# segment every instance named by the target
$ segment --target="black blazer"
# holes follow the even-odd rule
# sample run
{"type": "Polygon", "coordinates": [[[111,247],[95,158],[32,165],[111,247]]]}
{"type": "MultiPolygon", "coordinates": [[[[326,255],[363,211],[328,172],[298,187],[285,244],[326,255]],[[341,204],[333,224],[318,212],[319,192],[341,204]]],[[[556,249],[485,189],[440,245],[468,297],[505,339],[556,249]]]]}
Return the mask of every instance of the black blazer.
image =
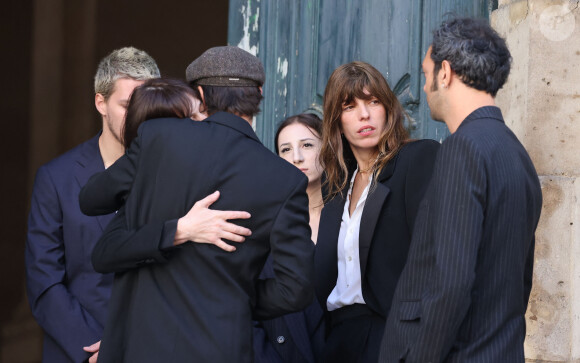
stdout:
{"type": "MultiPolygon", "coordinates": [[[[368,196],[364,207],[360,225],[359,246],[362,286],[363,296],[368,307],[381,316],[386,318],[390,308],[393,294],[400,274],[405,263],[410,243],[411,234],[420,201],[423,197],[432,172],[435,158],[439,145],[435,140],[421,140],[405,144],[397,155],[385,166],[378,178],[378,182],[368,196]]],[[[336,284],[338,274],[337,261],[337,244],[347,189],[341,194],[329,201],[322,210],[318,239],[315,251],[315,282],[316,294],[323,309],[327,313],[326,301],[336,284]]]]}
{"type": "Polygon", "coordinates": [[[432,180],[418,215],[408,260],[395,294],[391,313],[388,318],[381,349],[381,362],[524,362],[525,314],[531,287],[534,250],[534,234],[540,214],[542,198],[539,180],[529,156],[515,136],[504,123],[500,110],[496,107],[481,107],[468,116],[453,134],[444,141],[439,151],[432,180]]]}
{"type": "Polygon", "coordinates": [[[108,318],[99,355],[99,362],[252,362],[252,318],[267,319],[304,308],[312,301],[313,295],[311,287],[313,246],[308,221],[307,179],[300,171],[265,148],[259,141],[248,122],[229,113],[218,113],[200,123],[187,119],[161,119],[147,121],[141,126],[137,137],[123,157],[106,171],[93,177],[81,193],[81,206],[84,212],[101,213],[117,208],[126,197],[126,202],[93,251],[93,264],[98,271],[116,271],[108,318]],[[186,214],[194,203],[218,189],[222,196],[211,208],[223,210],[245,210],[251,213],[251,219],[236,221],[252,230],[252,235],[231,254],[209,244],[186,243],[176,248],[172,246],[178,218],[186,214]],[[257,280],[270,252],[276,279],[257,280]]]}
{"type": "MultiPolygon", "coordinates": [[[[324,343],[324,328],[323,313],[318,302],[313,299],[312,303],[304,310],[289,314],[273,319],[258,321],[254,322],[254,343],[255,363],[316,363],[319,359],[324,343]]],[[[260,277],[265,278],[275,277],[270,257],[266,263],[260,277]]]]}

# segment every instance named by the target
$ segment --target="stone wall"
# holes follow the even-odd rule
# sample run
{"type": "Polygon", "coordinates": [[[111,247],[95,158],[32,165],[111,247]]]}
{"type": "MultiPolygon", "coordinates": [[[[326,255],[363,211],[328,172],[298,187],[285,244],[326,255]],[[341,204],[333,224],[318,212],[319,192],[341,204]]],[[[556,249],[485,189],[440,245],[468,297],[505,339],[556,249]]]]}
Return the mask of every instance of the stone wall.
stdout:
{"type": "Polygon", "coordinates": [[[578,200],[580,193],[580,118],[580,0],[535,0],[519,1],[499,0],[499,9],[493,12],[491,22],[495,29],[506,38],[513,56],[513,67],[507,84],[497,97],[497,104],[502,110],[508,126],[515,132],[531,155],[541,180],[543,193],[543,210],[536,236],[536,246],[533,287],[527,313],[526,362],[580,362],[580,204],[578,200]]]}

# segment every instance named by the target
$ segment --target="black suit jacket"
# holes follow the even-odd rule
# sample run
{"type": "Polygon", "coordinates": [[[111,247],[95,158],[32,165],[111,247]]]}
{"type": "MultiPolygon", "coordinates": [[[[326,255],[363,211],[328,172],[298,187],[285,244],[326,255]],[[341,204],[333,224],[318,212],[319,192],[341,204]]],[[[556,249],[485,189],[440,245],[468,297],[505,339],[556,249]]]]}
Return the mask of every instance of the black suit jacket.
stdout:
{"type": "Polygon", "coordinates": [[[470,114],[453,134],[445,140],[438,154],[434,174],[417,218],[408,260],[395,294],[391,313],[388,318],[381,349],[381,362],[524,362],[525,314],[531,287],[534,246],[534,234],[540,214],[542,197],[539,180],[528,154],[511,131],[504,124],[500,110],[495,107],[483,107],[470,114]]]}
{"type": "Polygon", "coordinates": [[[186,119],[162,119],[147,121],[141,126],[137,137],[123,157],[106,171],[92,178],[81,193],[81,206],[84,212],[101,213],[117,208],[126,197],[126,202],[93,251],[93,263],[98,271],[117,271],[109,311],[98,362],[180,362],[185,361],[208,362],[252,362],[252,318],[265,319],[304,308],[313,298],[311,286],[313,249],[308,221],[307,179],[299,170],[272,153],[261,144],[249,124],[238,116],[218,112],[201,123],[186,119]],[[236,221],[252,230],[252,235],[231,254],[209,244],[186,243],[176,248],[172,246],[178,218],[186,214],[193,204],[218,189],[222,196],[211,208],[223,210],[245,210],[253,214],[250,220],[236,221]],[[258,281],[259,274],[270,252],[276,278],[258,281]]]}
{"type": "MultiPolygon", "coordinates": [[[[254,322],[254,345],[255,363],[314,363],[318,361],[324,344],[324,330],[323,313],[318,302],[313,299],[312,303],[304,310],[284,315],[278,318],[254,322]]],[[[273,269],[271,258],[268,258],[260,277],[265,278],[275,277],[273,269]]]]}
{"type": "MultiPolygon", "coordinates": [[[[359,248],[363,297],[368,307],[385,319],[390,309],[393,294],[400,274],[405,263],[418,207],[428,185],[439,143],[432,140],[421,140],[405,144],[397,155],[384,168],[378,178],[378,182],[370,191],[364,207],[360,225],[359,248]]],[[[316,294],[323,309],[327,313],[326,301],[336,284],[338,274],[337,261],[337,244],[345,201],[346,190],[327,203],[322,211],[317,244],[315,251],[315,280],[316,294]]]]}

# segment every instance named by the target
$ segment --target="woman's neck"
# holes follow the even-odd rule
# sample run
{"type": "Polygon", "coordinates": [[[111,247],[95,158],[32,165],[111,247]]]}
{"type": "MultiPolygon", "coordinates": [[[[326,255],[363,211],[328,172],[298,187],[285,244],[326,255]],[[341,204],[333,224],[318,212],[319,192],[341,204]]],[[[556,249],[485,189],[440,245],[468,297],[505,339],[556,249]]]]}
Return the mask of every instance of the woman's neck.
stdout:
{"type": "Polygon", "coordinates": [[[358,172],[367,175],[372,172],[373,167],[377,161],[378,151],[369,152],[361,153],[362,152],[353,153],[357,162],[358,168],[358,172]]]}
{"type": "Polygon", "coordinates": [[[309,202],[309,211],[312,217],[313,212],[319,215],[323,205],[323,201],[321,189],[321,181],[316,181],[318,182],[309,183],[306,191],[308,196],[309,202]]]}
{"type": "Polygon", "coordinates": [[[309,183],[306,191],[308,195],[309,201],[309,224],[312,232],[311,237],[312,241],[316,244],[317,240],[318,230],[320,219],[321,211],[323,207],[323,201],[321,189],[321,182],[320,181],[313,183],[309,183]]]}

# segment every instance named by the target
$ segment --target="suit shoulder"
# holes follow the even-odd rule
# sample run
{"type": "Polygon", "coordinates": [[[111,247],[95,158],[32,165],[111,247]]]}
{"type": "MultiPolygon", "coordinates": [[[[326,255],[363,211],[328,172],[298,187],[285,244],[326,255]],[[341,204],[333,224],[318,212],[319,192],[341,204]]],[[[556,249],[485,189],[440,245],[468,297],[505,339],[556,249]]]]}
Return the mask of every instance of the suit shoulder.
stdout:
{"type": "Polygon", "coordinates": [[[402,150],[406,150],[409,152],[418,152],[430,150],[437,150],[441,144],[435,140],[429,139],[419,139],[417,140],[413,140],[407,143],[403,146],[402,150]]]}
{"type": "Polygon", "coordinates": [[[158,118],[147,120],[141,124],[139,128],[142,130],[146,129],[160,131],[170,131],[178,129],[184,127],[186,127],[198,124],[201,125],[201,122],[196,122],[188,118],[165,117],[163,118],[158,118]]]}
{"type": "Polygon", "coordinates": [[[405,144],[399,152],[400,158],[408,158],[412,159],[416,157],[430,155],[434,157],[438,150],[441,145],[440,143],[434,140],[430,139],[421,139],[419,140],[414,140],[405,144]]]}
{"type": "Polygon", "coordinates": [[[98,136],[96,136],[84,142],[67,151],[44,164],[39,167],[38,171],[47,171],[69,169],[71,165],[77,162],[84,157],[100,157],[98,145],[98,136]]]}
{"type": "Polygon", "coordinates": [[[447,137],[444,141],[442,145],[446,149],[460,149],[469,150],[472,152],[482,153],[482,148],[485,143],[482,141],[490,136],[480,132],[472,132],[472,130],[468,128],[464,128],[463,130],[459,130],[447,137]]]}

